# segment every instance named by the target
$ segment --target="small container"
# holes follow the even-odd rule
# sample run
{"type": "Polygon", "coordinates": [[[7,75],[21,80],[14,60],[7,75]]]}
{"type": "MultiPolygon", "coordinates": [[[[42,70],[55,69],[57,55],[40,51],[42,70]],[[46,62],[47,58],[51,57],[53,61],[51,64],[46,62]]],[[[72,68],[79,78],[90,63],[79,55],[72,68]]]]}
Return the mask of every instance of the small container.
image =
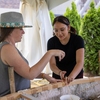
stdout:
{"type": "Polygon", "coordinates": [[[60,100],[80,100],[80,97],[75,95],[69,94],[67,95],[62,95],[60,98],[60,100]]]}

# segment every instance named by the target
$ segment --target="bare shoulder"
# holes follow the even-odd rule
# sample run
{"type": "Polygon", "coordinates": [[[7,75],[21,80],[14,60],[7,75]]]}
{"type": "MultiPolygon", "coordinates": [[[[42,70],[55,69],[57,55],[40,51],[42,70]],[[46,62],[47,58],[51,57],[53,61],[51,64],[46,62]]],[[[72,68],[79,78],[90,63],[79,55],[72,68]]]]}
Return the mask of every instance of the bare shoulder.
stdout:
{"type": "Polygon", "coordinates": [[[13,49],[14,51],[15,47],[14,46],[10,44],[7,44],[3,46],[1,50],[2,52],[6,52],[4,51],[8,52],[5,50],[9,50],[9,51],[13,49]]]}
{"type": "Polygon", "coordinates": [[[14,46],[9,44],[5,45],[4,45],[1,50],[1,57],[2,61],[6,64],[8,64],[8,62],[12,63],[10,62],[16,62],[14,61],[20,58],[20,56],[18,52],[14,46]]]}

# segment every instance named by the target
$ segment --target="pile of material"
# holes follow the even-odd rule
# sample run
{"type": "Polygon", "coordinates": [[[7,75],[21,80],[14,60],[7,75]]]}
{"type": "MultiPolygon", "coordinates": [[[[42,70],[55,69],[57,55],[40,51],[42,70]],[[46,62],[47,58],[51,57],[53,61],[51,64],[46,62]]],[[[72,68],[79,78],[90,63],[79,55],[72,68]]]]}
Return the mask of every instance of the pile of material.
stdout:
{"type": "Polygon", "coordinates": [[[38,79],[36,80],[31,80],[31,88],[42,86],[50,83],[45,79],[38,79]]]}

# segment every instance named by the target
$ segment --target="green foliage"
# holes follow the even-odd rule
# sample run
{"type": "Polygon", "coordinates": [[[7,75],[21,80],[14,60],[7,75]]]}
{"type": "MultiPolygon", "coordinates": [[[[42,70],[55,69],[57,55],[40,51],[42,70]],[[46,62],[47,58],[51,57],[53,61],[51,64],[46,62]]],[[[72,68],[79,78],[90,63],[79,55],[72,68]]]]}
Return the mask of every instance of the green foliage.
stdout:
{"type": "Polygon", "coordinates": [[[64,16],[66,16],[70,15],[71,10],[69,9],[71,8],[66,8],[66,13],[65,11],[64,16]]]}
{"type": "Polygon", "coordinates": [[[100,51],[100,8],[96,9],[95,8],[94,2],[91,2],[90,7],[90,8],[87,12],[82,21],[82,25],[81,28],[80,33],[84,40],[85,44],[85,68],[84,68],[86,72],[88,72],[94,75],[98,75],[99,73],[98,69],[99,69],[98,54],[99,49],[100,51]]]}
{"type": "Polygon", "coordinates": [[[52,24],[55,17],[54,13],[51,11],[49,11],[50,16],[51,20],[51,22],[52,24]]]}
{"type": "Polygon", "coordinates": [[[81,18],[77,11],[76,5],[73,1],[71,4],[72,9],[67,8],[65,14],[64,12],[64,16],[68,18],[70,21],[70,25],[75,28],[78,34],[79,34],[79,32],[81,24],[81,18]]]}

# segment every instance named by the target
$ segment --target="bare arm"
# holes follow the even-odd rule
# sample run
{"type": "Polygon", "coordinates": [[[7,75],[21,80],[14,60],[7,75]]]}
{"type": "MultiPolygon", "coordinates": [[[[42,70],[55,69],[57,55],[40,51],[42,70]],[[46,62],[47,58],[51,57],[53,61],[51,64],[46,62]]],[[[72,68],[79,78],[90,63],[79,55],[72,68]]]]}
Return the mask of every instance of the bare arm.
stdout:
{"type": "Polygon", "coordinates": [[[49,76],[49,74],[41,73],[38,77],[38,78],[42,78],[47,80],[51,83],[61,82],[63,80],[52,78],[54,77],[49,76]]]}
{"type": "Polygon", "coordinates": [[[80,48],[82,49],[78,49],[76,52],[76,64],[74,68],[68,77],[69,82],[73,80],[79,73],[82,69],[84,65],[84,48],[80,48]]]}
{"type": "Polygon", "coordinates": [[[52,71],[56,74],[60,76],[61,80],[62,78],[63,80],[66,73],[66,71],[63,71],[59,69],[56,65],[55,57],[52,57],[50,60],[50,67],[52,71]]]}
{"type": "Polygon", "coordinates": [[[7,65],[14,67],[14,69],[16,72],[17,73],[23,77],[27,78],[28,79],[33,79],[39,75],[48,62],[51,58],[53,56],[58,56],[60,60],[65,56],[63,55],[65,55],[63,51],[59,50],[55,51],[57,50],[51,50],[46,53],[40,60],[39,62],[38,62],[30,68],[30,66],[24,61],[15,48],[15,47],[9,44],[4,46],[3,45],[1,52],[1,58],[3,62],[7,65]]]}
{"type": "Polygon", "coordinates": [[[55,74],[59,75],[60,70],[61,71],[56,65],[55,57],[52,57],[50,60],[50,67],[51,69],[55,74]]]}

